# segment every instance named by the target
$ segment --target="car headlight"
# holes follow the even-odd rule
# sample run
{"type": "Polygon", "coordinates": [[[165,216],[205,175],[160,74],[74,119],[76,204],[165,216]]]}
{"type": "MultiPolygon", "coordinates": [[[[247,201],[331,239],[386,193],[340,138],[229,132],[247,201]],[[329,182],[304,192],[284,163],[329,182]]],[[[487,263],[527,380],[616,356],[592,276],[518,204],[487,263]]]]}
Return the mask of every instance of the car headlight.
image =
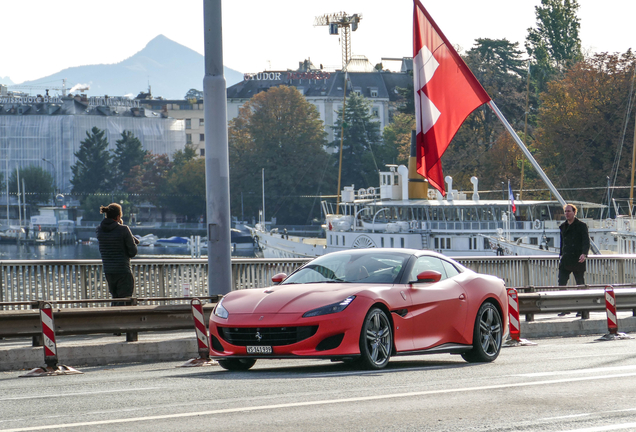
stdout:
{"type": "Polygon", "coordinates": [[[224,299],[221,299],[214,309],[214,315],[220,318],[227,319],[229,315],[228,311],[224,308],[222,304],[224,299]]]}
{"type": "Polygon", "coordinates": [[[351,296],[340,302],[321,307],[307,312],[302,317],[313,317],[330,314],[337,313],[343,311],[355,298],[355,296],[351,296]]]}

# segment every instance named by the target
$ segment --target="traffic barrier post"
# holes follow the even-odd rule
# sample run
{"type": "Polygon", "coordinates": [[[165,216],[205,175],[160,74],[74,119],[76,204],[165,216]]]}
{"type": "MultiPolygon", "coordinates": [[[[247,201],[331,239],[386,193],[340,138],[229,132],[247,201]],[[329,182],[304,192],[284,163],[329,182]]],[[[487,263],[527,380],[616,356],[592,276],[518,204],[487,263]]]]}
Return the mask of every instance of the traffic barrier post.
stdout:
{"type": "Polygon", "coordinates": [[[520,319],[518,297],[518,291],[514,288],[507,288],[508,300],[509,330],[509,339],[503,345],[508,347],[528,345],[535,345],[537,344],[520,338],[520,319]]]}
{"type": "Polygon", "coordinates": [[[205,317],[203,312],[201,300],[197,298],[191,299],[191,307],[197,341],[199,357],[191,359],[179,367],[189,367],[210,366],[218,363],[214,360],[210,359],[209,355],[208,334],[207,327],[205,323],[205,317]]]}
{"type": "Polygon", "coordinates": [[[71,367],[63,365],[58,365],[57,348],[55,334],[55,330],[53,314],[53,310],[50,303],[44,303],[40,309],[41,326],[42,330],[45,366],[40,368],[35,368],[20,377],[50,376],[55,375],[81,374],[83,373],[71,367]]]}
{"type": "Polygon", "coordinates": [[[613,285],[609,285],[605,287],[605,299],[608,329],[608,333],[596,340],[599,341],[605,341],[621,339],[633,339],[632,337],[624,333],[618,332],[618,323],[616,303],[616,298],[613,285]]]}

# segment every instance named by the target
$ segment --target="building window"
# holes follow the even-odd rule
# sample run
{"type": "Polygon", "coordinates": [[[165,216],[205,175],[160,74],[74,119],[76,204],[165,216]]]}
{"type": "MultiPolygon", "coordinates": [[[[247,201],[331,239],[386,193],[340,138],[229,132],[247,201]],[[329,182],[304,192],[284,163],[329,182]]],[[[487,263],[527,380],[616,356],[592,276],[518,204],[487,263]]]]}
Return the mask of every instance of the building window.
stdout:
{"type": "Polygon", "coordinates": [[[391,248],[394,248],[395,247],[394,242],[394,238],[392,237],[391,236],[390,241],[391,248]]]}
{"type": "Polygon", "coordinates": [[[383,236],[381,239],[381,247],[384,248],[385,246],[385,240],[383,236]]]}
{"type": "Polygon", "coordinates": [[[190,134],[186,134],[186,144],[192,144],[192,135],[190,134]]]}
{"type": "Polygon", "coordinates": [[[378,90],[376,89],[371,89],[370,92],[370,96],[373,97],[378,97],[378,90]]]}
{"type": "Polygon", "coordinates": [[[200,142],[204,142],[204,134],[199,134],[199,140],[200,142]]]}
{"type": "Polygon", "coordinates": [[[343,234],[342,239],[342,245],[345,246],[345,237],[343,234]]]}
{"type": "Polygon", "coordinates": [[[202,148],[198,150],[200,151],[199,152],[201,157],[205,156],[205,150],[206,149],[202,148]]]}
{"type": "Polygon", "coordinates": [[[405,239],[403,238],[401,238],[401,248],[404,248],[405,246],[405,239]]]}
{"type": "Polygon", "coordinates": [[[187,129],[191,129],[191,119],[185,119],[185,128],[187,129]]]}
{"type": "Polygon", "coordinates": [[[379,108],[377,107],[373,107],[372,110],[372,116],[376,118],[379,118],[379,108]]]}
{"type": "Polygon", "coordinates": [[[199,119],[199,125],[200,127],[204,127],[204,119],[199,119]]]}

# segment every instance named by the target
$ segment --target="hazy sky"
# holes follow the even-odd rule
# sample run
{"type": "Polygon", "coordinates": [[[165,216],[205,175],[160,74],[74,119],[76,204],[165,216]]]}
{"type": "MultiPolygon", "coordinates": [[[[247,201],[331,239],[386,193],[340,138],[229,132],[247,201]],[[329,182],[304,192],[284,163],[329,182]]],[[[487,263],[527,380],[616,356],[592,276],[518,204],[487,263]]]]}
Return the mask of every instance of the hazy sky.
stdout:
{"type": "MultiPolygon", "coordinates": [[[[0,50],[0,83],[5,76],[17,83],[43,77],[69,67],[92,64],[120,62],[142,49],[151,39],[160,34],[203,54],[203,0],[116,0],[102,1],[70,0],[32,0],[26,1],[0,0],[1,26],[4,41],[0,50]]],[[[352,51],[354,55],[366,55],[373,64],[380,62],[382,57],[412,56],[412,0],[323,0],[316,2],[293,0],[224,0],[223,8],[224,65],[244,73],[297,68],[299,62],[309,57],[317,65],[340,67],[341,63],[341,50],[338,36],[330,36],[326,27],[313,27],[314,16],[344,11],[350,14],[357,13],[363,16],[359,29],[352,34],[352,51]]],[[[421,0],[424,5],[452,43],[466,49],[470,48],[476,38],[506,38],[523,46],[528,27],[535,25],[534,8],[541,0],[421,0]]],[[[579,0],[582,44],[585,51],[623,52],[635,45],[631,21],[636,14],[636,0],[579,0]]]]}

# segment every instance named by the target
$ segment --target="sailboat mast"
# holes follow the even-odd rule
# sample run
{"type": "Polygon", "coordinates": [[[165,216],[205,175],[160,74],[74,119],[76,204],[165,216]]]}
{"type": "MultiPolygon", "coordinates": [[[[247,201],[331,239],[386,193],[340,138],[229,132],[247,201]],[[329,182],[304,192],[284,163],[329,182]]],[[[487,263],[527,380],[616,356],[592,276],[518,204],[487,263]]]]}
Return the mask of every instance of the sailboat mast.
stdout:
{"type": "Polygon", "coordinates": [[[341,128],[341,138],[340,142],[339,163],[338,179],[337,192],[336,215],[339,215],[339,211],[341,184],[342,161],[343,153],[344,128],[345,120],[346,97],[347,85],[347,74],[346,67],[344,67],[344,80],[343,103],[342,113],[341,128]]]}
{"type": "Polygon", "coordinates": [[[630,197],[629,202],[630,216],[633,215],[633,206],[634,184],[635,173],[636,157],[636,115],[635,118],[635,126],[632,157],[631,172],[631,178],[630,197]]]}
{"type": "MultiPolygon", "coordinates": [[[[530,63],[528,63],[527,79],[526,94],[525,107],[524,134],[524,138],[527,142],[528,138],[527,137],[527,129],[529,109],[529,97],[530,75],[530,63]]],[[[519,195],[519,199],[522,199],[523,188],[524,178],[524,169],[525,165],[522,159],[521,169],[520,190],[519,195]]]]}

